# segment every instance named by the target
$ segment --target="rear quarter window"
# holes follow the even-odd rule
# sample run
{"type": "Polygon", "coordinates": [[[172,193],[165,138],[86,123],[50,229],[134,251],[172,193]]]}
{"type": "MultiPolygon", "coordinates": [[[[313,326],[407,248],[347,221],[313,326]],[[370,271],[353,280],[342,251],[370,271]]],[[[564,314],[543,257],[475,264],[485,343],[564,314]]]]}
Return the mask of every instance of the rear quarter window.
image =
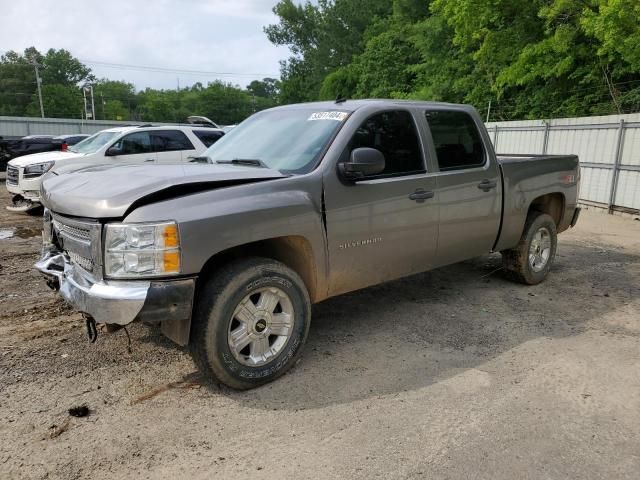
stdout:
{"type": "Polygon", "coordinates": [[[207,147],[209,147],[218,141],[224,134],[224,132],[218,131],[194,130],[193,132],[198,139],[207,147]]]}

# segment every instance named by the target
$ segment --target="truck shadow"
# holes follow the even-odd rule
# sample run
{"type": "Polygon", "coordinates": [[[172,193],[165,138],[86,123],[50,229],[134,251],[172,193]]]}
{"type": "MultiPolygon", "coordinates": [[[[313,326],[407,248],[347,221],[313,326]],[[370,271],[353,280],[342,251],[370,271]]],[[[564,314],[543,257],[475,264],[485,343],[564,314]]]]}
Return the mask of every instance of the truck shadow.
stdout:
{"type": "Polygon", "coordinates": [[[561,247],[550,277],[543,284],[532,287],[511,283],[500,273],[500,255],[491,255],[330,299],[314,307],[313,320],[304,354],[299,364],[286,375],[275,382],[248,392],[223,391],[227,395],[247,407],[283,410],[313,409],[403,391],[417,390],[477,367],[522,344],[538,337],[559,338],[580,334],[591,329],[622,329],[596,320],[603,315],[640,296],[640,280],[632,271],[640,261],[640,256],[617,251],[565,243],[561,247]]]}

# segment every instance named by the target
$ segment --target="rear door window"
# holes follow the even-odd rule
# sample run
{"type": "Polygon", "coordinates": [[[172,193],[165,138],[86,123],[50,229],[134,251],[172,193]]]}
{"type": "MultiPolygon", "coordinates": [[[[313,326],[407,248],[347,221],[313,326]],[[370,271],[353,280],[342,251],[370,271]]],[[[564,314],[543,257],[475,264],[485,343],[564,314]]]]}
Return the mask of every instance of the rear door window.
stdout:
{"type": "Polygon", "coordinates": [[[193,132],[200,141],[207,147],[211,146],[221,138],[224,134],[224,132],[218,131],[194,130],[193,132]]]}
{"type": "Polygon", "coordinates": [[[382,152],[385,158],[385,170],[378,176],[394,176],[420,173],[425,171],[424,162],[420,146],[420,142],[412,115],[408,111],[398,110],[383,112],[370,117],[362,123],[353,136],[347,148],[347,155],[350,155],[352,150],[362,147],[374,148],[382,152]]]}
{"type": "Polygon", "coordinates": [[[476,125],[471,116],[464,112],[452,111],[432,110],[425,113],[436,150],[438,164],[440,171],[450,171],[482,167],[485,163],[486,155],[480,134],[476,125]]]}
{"type": "Polygon", "coordinates": [[[151,140],[154,151],[159,152],[189,150],[193,150],[195,149],[192,143],[182,131],[176,130],[159,130],[150,132],[151,140]]]}

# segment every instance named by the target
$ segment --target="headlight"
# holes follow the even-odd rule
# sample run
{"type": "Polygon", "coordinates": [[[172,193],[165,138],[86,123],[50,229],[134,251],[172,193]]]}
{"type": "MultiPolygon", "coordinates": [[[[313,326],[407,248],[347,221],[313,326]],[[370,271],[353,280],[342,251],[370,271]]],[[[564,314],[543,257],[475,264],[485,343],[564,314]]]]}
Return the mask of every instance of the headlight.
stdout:
{"type": "Polygon", "coordinates": [[[52,162],[47,162],[35,164],[25,167],[23,175],[25,177],[37,177],[42,175],[52,168],[54,164],[53,160],[52,162]]]}
{"type": "Polygon", "coordinates": [[[104,258],[105,276],[112,278],[128,278],[161,276],[179,274],[181,270],[181,258],[179,234],[176,222],[168,222],[156,224],[106,224],[104,258]]]}

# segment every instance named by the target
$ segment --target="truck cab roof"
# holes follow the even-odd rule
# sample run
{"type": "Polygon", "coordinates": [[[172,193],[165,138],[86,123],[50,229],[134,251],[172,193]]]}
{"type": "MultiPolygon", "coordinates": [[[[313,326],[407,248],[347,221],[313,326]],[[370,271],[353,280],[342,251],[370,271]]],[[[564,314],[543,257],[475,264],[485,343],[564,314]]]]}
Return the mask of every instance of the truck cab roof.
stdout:
{"type": "Polygon", "coordinates": [[[312,108],[340,110],[352,112],[362,108],[370,106],[380,108],[414,107],[427,108],[436,108],[440,107],[453,108],[465,110],[475,110],[471,106],[463,104],[458,104],[442,102],[435,102],[415,100],[391,99],[353,99],[355,100],[333,101],[326,101],[303,103],[275,107],[269,110],[292,109],[307,109],[312,108]]]}

